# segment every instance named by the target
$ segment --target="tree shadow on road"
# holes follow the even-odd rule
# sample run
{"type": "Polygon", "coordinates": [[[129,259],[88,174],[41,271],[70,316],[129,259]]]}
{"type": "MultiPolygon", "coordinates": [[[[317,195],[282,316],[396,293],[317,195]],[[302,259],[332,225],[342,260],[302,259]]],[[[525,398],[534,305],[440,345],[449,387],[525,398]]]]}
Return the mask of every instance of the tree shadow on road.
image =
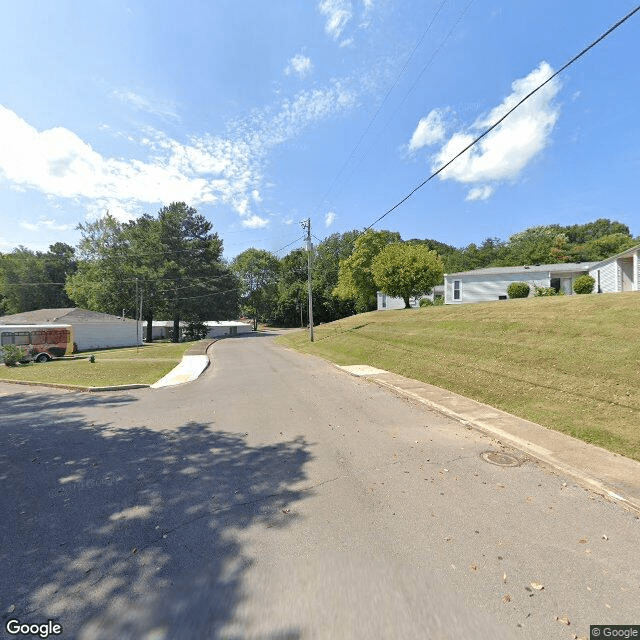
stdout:
{"type": "Polygon", "coordinates": [[[237,534],[249,526],[284,527],[292,520],[291,505],[310,493],[290,488],[305,478],[304,466],[311,456],[303,438],[266,446],[249,446],[245,435],[217,430],[208,424],[192,422],[162,432],[144,428],[120,429],[90,423],[78,413],[74,414],[72,400],[60,400],[67,410],[59,420],[48,421],[38,410],[36,416],[16,413],[25,398],[0,398],[0,409],[15,411],[10,418],[4,410],[0,422],[0,508],[4,518],[1,533],[0,611],[3,627],[9,617],[33,624],[53,617],[64,627],[63,637],[84,640],[166,640],[256,637],[274,640],[294,640],[300,637],[298,629],[273,629],[259,635],[232,631],[244,625],[237,608],[243,599],[242,577],[254,561],[243,550],[237,534]]]}

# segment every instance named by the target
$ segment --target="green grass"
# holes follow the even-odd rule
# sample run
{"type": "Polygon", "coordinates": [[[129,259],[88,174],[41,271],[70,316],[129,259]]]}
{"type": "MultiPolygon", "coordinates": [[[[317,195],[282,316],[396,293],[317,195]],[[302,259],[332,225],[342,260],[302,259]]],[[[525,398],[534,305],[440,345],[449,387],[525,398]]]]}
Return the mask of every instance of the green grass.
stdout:
{"type": "Polygon", "coordinates": [[[278,338],[280,343],[343,365],[367,364],[441,387],[640,461],[640,294],[633,293],[536,298],[457,306],[429,307],[413,310],[385,311],[362,314],[315,328],[315,343],[310,344],[306,333],[301,332],[278,338]]]}
{"type": "Polygon", "coordinates": [[[152,384],[165,375],[180,362],[185,352],[194,342],[176,343],[154,343],[138,347],[103,350],[95,351],[95,363],[89,363],[89,353],[78,355],[87,356],[80,359],[63,359],[41,364],[32,364],[13,367],[0,366],[0,380],[12,380],[92,387],[133,384],[152,384]]]}

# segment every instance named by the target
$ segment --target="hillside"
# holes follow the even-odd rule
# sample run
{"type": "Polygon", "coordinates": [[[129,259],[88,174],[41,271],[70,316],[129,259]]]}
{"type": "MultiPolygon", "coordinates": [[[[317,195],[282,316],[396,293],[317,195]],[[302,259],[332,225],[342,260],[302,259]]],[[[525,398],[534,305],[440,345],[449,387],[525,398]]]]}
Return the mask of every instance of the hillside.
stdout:
{"type": "Polygon", "coordinates": [[[297,333],[278,339],[283,344],[343,365],[364,363],[442,387],[640,461],[640,294],[630,293],[522,299],[463,306],[428,307],[416,310],[384,311],[361,314],[315,328],[315,343],[310,344],[306,333],[297,333]]]}

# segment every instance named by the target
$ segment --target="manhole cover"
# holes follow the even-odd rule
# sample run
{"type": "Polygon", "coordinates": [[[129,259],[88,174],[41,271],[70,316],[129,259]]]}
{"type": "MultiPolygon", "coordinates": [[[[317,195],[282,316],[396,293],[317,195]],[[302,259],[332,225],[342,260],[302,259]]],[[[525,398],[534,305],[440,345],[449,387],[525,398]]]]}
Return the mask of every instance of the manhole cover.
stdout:
{"type": "Polygon", "coordinates": [[[494,451],[485,451],[479,455],[482,459],[492,464],[505,467],[513,467],[520,466],[521,461],[513,455],[502,452],[494,451]]]}

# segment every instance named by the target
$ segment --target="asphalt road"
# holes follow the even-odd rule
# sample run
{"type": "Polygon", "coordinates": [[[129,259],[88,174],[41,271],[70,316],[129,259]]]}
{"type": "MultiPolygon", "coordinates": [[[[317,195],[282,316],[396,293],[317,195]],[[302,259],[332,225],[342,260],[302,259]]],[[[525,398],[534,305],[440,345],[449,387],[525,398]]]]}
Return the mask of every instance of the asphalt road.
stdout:
{"type": "Polygon", "coordinates": [[[4,629],[8,619],[39,625],[52,618],[63,627],[61,638],[154,640],[247,639],[273,640],[324,639],[553,639],[589,638],[589,624],[640,624],[640,519],[529,460],[514,468],[491,465],[479,456],[486,450],[501,450],[500,443],[319,360],[280,348],[266,335],[220,341],[212,347],[213,364],[198,381],[177,387],[94,394],[0,384],[0,536],[2,637],[16,638],[4,629]]]}

